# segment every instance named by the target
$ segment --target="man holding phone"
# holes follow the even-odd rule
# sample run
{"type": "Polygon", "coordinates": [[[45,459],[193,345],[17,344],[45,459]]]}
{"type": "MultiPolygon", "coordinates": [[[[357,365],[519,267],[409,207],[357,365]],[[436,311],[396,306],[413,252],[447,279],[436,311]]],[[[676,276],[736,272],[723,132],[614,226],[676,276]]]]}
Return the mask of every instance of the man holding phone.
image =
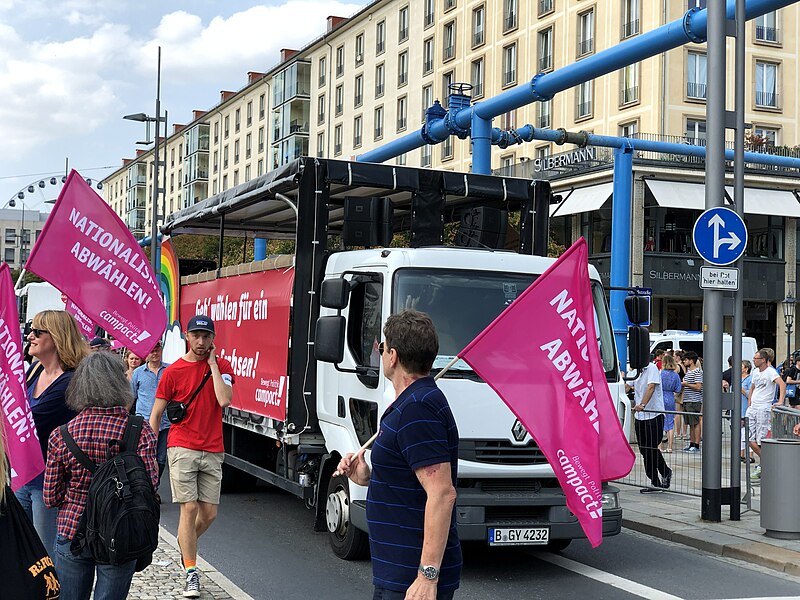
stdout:
{"type": "Polygon", "coordinates": [[[152,430],[157,431],[163,413],[169,402],[182,403],[186,406],[185,415],[179,422],[172,422],[167,441],[167,457],[173,502],[180,504],[178,538],[183,564],[187,573],[183,597],[200,598],[199,574],[196,569],[197,541],[216,518],[220,495],[224,451],[222,431],[222,409],[230,404],[232,397],[233,371],[230,362],[215,355],[215,330],[212,318],[200,315],[191,318],[185,331],[189,349],[187,353],[165,369],[158,386],[155,403],[149,419],[152,430]]]}

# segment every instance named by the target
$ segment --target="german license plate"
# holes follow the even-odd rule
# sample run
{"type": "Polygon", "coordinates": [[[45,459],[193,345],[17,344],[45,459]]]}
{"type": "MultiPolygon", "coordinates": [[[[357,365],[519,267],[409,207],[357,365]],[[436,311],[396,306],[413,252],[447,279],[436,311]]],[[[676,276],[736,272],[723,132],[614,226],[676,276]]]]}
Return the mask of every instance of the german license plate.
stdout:
{"type": "Polygon", "coordinates": [[[543,545],[549,543],[549,528],[545,527],[539,527],[535,528],[489,528],[488,539],[489,545],[543,545]]]}

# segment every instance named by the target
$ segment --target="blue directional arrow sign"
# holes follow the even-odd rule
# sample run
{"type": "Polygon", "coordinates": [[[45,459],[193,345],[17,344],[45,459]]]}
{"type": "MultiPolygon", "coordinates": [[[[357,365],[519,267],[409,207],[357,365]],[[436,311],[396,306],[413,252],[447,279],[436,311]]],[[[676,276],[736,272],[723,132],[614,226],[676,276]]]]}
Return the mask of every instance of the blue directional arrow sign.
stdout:
{"type": "Polygon", "coordinates": [[[734,211],[725,207],[716,207],[704,211],[696,221],[693,230],[693,240],[695,248],[702,258],[708,262],[718,266],[731,264],[742,256],[746,248],[748,236],[745,224],[741,217],[734,211]]]}

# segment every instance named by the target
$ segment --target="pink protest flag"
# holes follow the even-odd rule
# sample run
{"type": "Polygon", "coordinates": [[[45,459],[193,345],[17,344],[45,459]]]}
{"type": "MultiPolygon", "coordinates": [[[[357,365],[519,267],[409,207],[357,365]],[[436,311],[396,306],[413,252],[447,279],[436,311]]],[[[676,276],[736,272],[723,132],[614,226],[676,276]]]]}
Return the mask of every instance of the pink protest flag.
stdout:
{"type": "Polygon", "coordinates": [[[586,242],[582,237],[459,354],[500,396],[535,439],[551,465],[565,493],[568,508],[577,516],[593,548],[602,543],[602,482],[621,477],[629,473],[636,459],[623,433],[609,389],[598,348],[590,281],[588,275],[588,252],[586,242]]]}
{"type": "Polygon", "coordinates": [[[26,264],[26,268],[57,287],[93,321],[107,331],[138,356],[147,356],[163,333],[166,319],[166,313],[151,265],[132,234],[107,203],[73,170],[70,174],[26,264]]]}
{"type": "Polygon", "coordinates": [[[65,311],[72,315],[78,326],[79,330],[86,338],[90,339],[95,336],[95,324],[75,303],[64,295],[63,294],[61,299],[65,301],[65,311]]]}
{"type": "Polygon", "coordinates": [[[5,449],[11,465],[11,488],[15,491],[29,482],[42,472],[45,466],[42,451],[29,405],[25,383],[25,374],[21,335],[14,286],[8,264],[4,262],[0,264],[0,405],[2,405],[2,424],[5,449]]]}

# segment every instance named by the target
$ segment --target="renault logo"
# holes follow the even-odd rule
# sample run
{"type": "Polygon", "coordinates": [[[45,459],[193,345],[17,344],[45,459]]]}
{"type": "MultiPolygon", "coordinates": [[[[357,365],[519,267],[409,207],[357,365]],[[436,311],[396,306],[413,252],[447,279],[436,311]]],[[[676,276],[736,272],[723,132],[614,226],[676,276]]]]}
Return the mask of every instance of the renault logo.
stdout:
{"type": "Polygon", "coordinates": [[[521,442],[524,440],[528,433],[527,431],[520,421],[517,419],[515,421],[511,431],[514,438],[517,442],[521,442]]]}

